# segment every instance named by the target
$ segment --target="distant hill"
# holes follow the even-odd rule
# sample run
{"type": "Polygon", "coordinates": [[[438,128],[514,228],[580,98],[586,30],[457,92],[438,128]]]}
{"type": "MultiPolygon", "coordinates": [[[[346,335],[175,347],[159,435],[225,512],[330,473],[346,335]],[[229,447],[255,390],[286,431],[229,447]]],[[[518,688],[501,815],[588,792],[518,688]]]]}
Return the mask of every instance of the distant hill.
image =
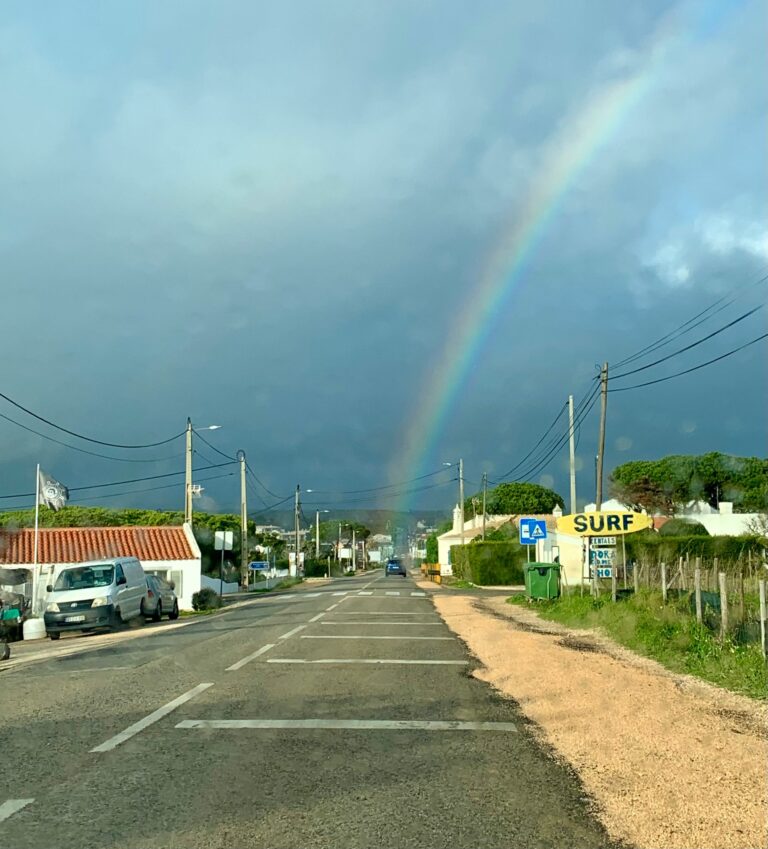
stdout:
{"type": "MultiPolygon", "coordinates": [[[[426,510],[403,512],[380,509],[332,509],[331,512],[321,514],[321,521],[353,521],[361,523],[370,529],[372,533],[385,533],[390,532],[396,528],[403,528],[410,532],[416,531],[419,521],[430,527],[434,527],[449,518],[444,510],[426,510]]],[[[287,529],[292,527],[294,519],[292,510],[250,514],[251,518],[258,524],[267,524],[278,525],[287,529]]],[[[308,508],[303,512],[308,522],[314,521],[315,513],[308,508]]]]}

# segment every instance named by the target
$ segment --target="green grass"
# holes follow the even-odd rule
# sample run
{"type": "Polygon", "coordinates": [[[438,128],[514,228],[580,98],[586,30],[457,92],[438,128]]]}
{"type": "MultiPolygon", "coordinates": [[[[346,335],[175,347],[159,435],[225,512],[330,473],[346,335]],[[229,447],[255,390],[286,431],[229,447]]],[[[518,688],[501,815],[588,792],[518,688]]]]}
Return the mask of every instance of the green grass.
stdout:
{"type": "MultiPolygon", "coordinates": [[[[557,600],[537,603],[536,609],[542,617],[571,627],[602,630],[619,643],[641,654],[654,659],[673,671],[690,674],[753,698],[764,699],[768,697],[768,668],[758,645],[739,645],[729,638],[721,642],[705,625],[701,624],[690,614],[688,597],[663,605],[660,591],[642,591],[637,596],[612,604],[609,594],[594,600],[589,594],[569,593],[557,600]]],[[[523,596],[514,596],[507,601],[514,604],[528,604],[523,596]]]]}
{"type": "Polygon", "coordinates": [[[472,589],[477,588],[477,585],[467,580],[460,578],[444,577],[441,583],[451,588],[464,589],[472,589]]]}
{"type": "Polygon", "coordinates": [[[249,589],[247,593],[266,593],[289,588],[303,582],[303,578],[292,577],[284,579],[273,586],[268,588],[264,587],[265,588],[258,587],[254,589],[249,589]]]}
{"type": "Polygon", "coordinates": [[[180,610],[180,617],[184,618],[209,615],[214,614],[219,612],[225,608],[221,608],[201,610],[196,611],[194,610],[180,610]]]}

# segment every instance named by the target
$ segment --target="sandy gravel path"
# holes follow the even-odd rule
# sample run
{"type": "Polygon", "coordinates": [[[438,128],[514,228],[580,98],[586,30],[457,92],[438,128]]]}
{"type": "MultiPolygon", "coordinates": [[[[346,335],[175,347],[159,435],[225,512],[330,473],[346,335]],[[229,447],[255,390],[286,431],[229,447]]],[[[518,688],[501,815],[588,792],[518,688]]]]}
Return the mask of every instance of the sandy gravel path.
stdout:
{"type": "Polygon", "coordinates": [[[768,744],[767,706],[686,676],[678,675],[591,632],[569,630],[539,618],[534,612],[508,604],[502,598],[474,598],[438,592],[433,595],[439,612],[485,667],[473,673],[519,703],[524,713],[536,724],[543,739],[576,770],[598,807],[600,817],[611,836],[638,847],[737,849],[768,846],[766,791],[768,744]]]}

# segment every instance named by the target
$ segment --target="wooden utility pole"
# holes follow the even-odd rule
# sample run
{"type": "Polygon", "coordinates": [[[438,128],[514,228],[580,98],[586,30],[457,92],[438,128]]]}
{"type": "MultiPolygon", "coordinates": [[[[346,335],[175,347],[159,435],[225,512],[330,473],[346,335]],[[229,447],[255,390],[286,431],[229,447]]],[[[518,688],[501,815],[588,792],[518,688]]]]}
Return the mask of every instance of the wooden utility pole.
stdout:
{"type": "Polygon", "coordinates": [[[461,521],[461,545],[464,546],[465,542],[465,532],[464,528],[465,520],[464,495],[464,473],[463,458],[459,460],[459,492],[461,521]]]}
{"type": "Polygon", "coordinates": [[[486,532],[486,523],[487,501],[487,473],[483,473],[483,483],[482,506],[482,539],[485,540],[486,532]]]}
{"type": "Polygon", "coordinates": [[[599,432],[596,477],[596,512],[601,510],[603,495],[603,472],[605,439],[608,385],[608,363],[606,362],[602,365],[600,377],[601,385],[601,408],[599,432]]]}
{"type": "Polygon", "coordinates": [[[296,577],[300,575],[299,566],[300,538],[300,485],[297,484],[295,492],[294,515],[295,549],[294,575],[292,576],[296,577]]]}
{"type": "Polygon", "coordinates": [[[569,445],[570,479],[570,510],[571,514],[576,514],[576,477],[575,454],[574,412],[574,404],[573,395],[569,395],[568,403],[569,411],[569,445]]]}

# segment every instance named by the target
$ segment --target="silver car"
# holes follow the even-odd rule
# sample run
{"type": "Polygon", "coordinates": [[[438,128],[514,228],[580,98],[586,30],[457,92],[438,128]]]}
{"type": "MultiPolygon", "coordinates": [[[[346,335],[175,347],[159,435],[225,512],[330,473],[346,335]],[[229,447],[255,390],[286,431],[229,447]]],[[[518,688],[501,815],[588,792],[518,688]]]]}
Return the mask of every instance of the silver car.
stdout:
{"type": "Polygon", "coordinates": [[[167,582],[164,578],[153,575],[147,575],[147,596],[144,608],[144,615],[158,621],[166,614],[172,621],[179,617],[178,599],[174,591],[175,587],[173,582],[167,582]]]}

